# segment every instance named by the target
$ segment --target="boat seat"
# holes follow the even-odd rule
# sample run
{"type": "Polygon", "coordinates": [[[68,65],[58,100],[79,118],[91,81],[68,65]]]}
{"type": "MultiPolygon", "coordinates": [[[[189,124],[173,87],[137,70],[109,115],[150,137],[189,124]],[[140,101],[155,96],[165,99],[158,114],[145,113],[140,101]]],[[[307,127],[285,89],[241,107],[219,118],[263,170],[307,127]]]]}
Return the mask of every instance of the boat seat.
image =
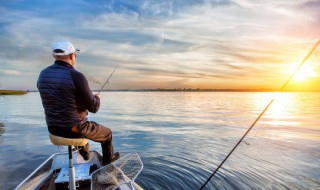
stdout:
{"type": "Polygon", "coordinates": [[[49,137],[51,141],[54,145],[63,146],[84,146],[88,143],[88,139],[84,138],[66,138],[50,134],[49,133],[49,137]]]}

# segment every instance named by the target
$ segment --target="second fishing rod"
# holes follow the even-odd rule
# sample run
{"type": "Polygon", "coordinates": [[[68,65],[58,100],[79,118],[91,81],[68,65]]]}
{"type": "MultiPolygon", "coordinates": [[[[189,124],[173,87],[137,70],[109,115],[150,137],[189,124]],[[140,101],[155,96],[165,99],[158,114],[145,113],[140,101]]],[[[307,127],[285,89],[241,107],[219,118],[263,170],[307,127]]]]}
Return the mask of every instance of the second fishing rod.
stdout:
{"type": "MultiPolygon", "coordinates": [[[[247,135],[260,119],[268,109],[274,101],[275,99],[275,97],[274,97],[263,110],[252,124],[247,130],[244,134],[232,149],[227,155],[224,159],[214,171],[206,181],[201,187],[199,190],[203,190],[208,183],[215,175],[225,162],[231,155],[243,140],[247,135]]],[[[296,74],[309,58],[320,44],[320,40],[318,40],[318,41],[314,46],[309,52],[305,58],[304,58],[300,64],[295,70],[289,77],[282,86],[279,90],[278,92],[283,92],[284,90],[292,79],[296,74]]]]}

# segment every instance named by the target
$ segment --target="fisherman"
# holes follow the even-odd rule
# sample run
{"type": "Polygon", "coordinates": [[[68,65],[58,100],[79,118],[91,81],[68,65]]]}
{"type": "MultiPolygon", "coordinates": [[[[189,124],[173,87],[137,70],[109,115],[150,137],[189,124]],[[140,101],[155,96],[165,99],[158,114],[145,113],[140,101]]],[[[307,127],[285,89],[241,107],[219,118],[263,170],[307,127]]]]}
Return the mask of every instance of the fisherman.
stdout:
{"type": "MultiPolygon", "coordinates": [[[[52,48],[55,63],[41,71],[38,79],[37,86],[40,93],[46,117],[46,123],[50,134],[66,138],[86,138],[101,143],[103,158],[102,164],[105,165],[119,158],[120,154],[118,152],[114,153],[112,139],[112,130],[93,121],[88,121],[87,116],[88,112],[96,113],[99,109],[101,96],[99,93],[94,95],[90,89],[86,77],[78,71],[74,69],[77,55],[80,51],[73,46],[73,44],[65,40],[60,40],[53,43],[52,48]]],[[[89,143],[83,147],[80,147],[79,152],[86,161],[91,157],[89,151],[90,148],[89,143]]]]}

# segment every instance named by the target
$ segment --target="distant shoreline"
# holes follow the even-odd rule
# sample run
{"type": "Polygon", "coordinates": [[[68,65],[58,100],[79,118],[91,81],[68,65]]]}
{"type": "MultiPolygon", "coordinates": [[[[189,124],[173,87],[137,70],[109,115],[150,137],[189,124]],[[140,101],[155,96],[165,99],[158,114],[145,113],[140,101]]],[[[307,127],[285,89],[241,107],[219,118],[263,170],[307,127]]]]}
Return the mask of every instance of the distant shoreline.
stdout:
{"type": "Polygon", "coordinates": [[[27,94],[27,91],[17,90],[0,90],[0,95],[22,95],[27,94]]]}
{"type": "MultiPolygon", "coordinates": [[[[279,90],[271,89],[193,89],[187,88],[167,89],[162,89],[158,88],[156,89],[110,89],[100,91],[102,92],[279,92],[279,90]]],[[[282,92],[320,92],[320,90],[292,90],[288,89],[290,90],[285,90],[282,92]]],[[[11,91],[21,92],[23,93],[21,94],[25,94],[29,92],[38,92],[38,90],[29,90],[23,91],[13,90],[11,91]]],[[[0,96],[1,94],[2,96],[1,91],[9,91],[11,90],[0,90],[0,96]]],[[[98,92],[99,90],[96,89],[92,91],[94,92],[98,92]]]]}

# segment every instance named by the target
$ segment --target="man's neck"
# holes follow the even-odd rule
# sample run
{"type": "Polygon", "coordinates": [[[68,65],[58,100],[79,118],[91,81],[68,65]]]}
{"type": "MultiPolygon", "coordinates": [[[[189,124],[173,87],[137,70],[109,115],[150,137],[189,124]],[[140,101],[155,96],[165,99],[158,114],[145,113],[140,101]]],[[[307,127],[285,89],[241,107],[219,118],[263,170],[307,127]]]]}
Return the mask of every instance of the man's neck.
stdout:
{"type": "Polygon", "coordinates": [[[67,63],[73,67],[74,67],[74,65],[71,60],[61,59],[56,59],[56,61],[62,61],[67,63]]]}

